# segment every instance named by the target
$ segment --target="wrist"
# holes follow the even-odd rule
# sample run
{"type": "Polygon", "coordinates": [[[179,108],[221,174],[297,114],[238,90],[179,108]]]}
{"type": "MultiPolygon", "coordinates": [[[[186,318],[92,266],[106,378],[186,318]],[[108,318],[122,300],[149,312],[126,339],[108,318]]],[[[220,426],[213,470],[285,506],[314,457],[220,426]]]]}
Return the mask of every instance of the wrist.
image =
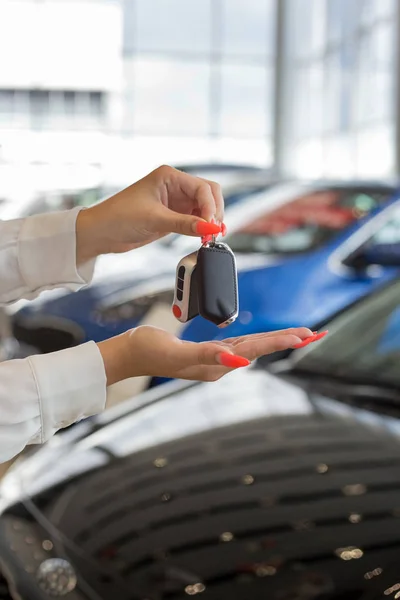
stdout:
{"type": "Polygon", "coordinates": [[[134,376],[130,363],[129,354],[129,346],[127,333],[123,333],[123,334],[97,344],[103,360],[108,386],[128,378],[134,376]]]}
{"type": "Polygon", "coordinates": [[[102,236],[98,222],[95,209],[97,207],[92,207],[87,209],[81,210],[78,214],[76,222],[76,257],[77,267],[84,264],[100,255],[105,253],[102,242],[102,236]]]}

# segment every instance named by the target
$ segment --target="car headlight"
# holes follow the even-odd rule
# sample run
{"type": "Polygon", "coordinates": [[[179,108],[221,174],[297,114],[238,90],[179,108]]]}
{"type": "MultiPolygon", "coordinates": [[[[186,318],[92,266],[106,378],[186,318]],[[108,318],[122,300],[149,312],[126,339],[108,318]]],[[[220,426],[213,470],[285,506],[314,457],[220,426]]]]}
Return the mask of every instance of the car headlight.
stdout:
{"type": "Polygon", "coordinates": [[[142,320],[153,306],[157,304],[165,304],[171,306],[173,302],[174,294],[172,289],[165,290],[138,296],[130,299],[123,299],[111,305],[102,308],[96,312],[96,319],[105,323],[116,323],[120,321],[134,321],[138,322],[142,320]]]}

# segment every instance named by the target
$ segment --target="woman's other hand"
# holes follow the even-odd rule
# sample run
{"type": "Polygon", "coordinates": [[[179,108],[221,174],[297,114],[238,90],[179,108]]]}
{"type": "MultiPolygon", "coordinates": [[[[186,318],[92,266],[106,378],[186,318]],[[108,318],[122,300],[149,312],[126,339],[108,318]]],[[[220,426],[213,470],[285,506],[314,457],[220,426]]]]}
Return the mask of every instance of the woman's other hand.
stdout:
{"type": "Polygon", "coordinates": [[[183,341],[160,329],[148,326],[142,326],[98,344],[105,366],[108,386],[127,378],[138,376],[153,376],[204,381],[215,381],[236,368],[249,365],[252,361],[261,356],[293,348],[312,336],[312,332],[306,328],[297,328],[233,338],[222,341],[198,343],[183,341]]]}

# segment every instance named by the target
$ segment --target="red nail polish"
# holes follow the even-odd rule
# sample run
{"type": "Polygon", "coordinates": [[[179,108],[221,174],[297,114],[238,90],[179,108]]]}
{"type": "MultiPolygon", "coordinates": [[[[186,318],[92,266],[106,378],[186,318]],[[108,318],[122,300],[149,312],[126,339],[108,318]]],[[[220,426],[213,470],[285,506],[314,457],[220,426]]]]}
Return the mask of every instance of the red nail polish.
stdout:
{"type": "Polygon", "coordinates": [[[201,235],[215,235],[221,232],[221,227],[217,224],[199,221],[196,225],[196,232],[201,235]]]}
{"type": "Polygon", "coordinates": [[[327,329],[326,331],[319,333],[317,333],[312,341],[314,342],[319,340],[326,336],[329,333],[327,329]]]}
{"type": "Polygon", "coordinates": [[[223,366],[232,368],[236,368],[248,366],[250,363],[250,361],[244,357],[223,352],[219,356],[219,361],[223,366]]]}
{"type": "Polygon", "coordinates": [[[221,232],[223,237],[225,237],[227,232],[227,228],[225,224],[226,223],[222,223],[221,228],[221,232]]]}
{"type": "Polygon", "coordinates": [[[302,342],[293,346],[294,349],[298,349],[306,347],[308,345],[314,341],[314,336],[310,336],[302,341],[302,342]]]}
{"type": "Polygon", "coordinates": [[[329,331],[323,331],[325,332],[318,333],[313,335],[306,338],[300,343],[294,346],[292,347],[296,349],[302,348],[307,346],[308,344],[313,343],[321,339],[327,335],[329,331]]]}
{"type": "Polygon", "coordinates": [[[207,243],[212,241],[212,237],[214,237],[211,235],[205,235],[207,236],[202,236],[201,241],[201,242],[203,245],[207,243]]]}

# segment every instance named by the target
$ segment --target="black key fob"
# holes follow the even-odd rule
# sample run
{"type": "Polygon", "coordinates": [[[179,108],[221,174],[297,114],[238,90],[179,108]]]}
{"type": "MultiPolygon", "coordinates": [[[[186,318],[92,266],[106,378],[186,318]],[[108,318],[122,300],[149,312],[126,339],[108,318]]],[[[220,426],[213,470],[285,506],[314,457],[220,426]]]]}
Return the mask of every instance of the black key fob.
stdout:
{"type": "Polygon", "coordinates": [[[176,318],[183,323],[199,315],[221,328],[233,323],[238,314],[238,292],[236,262],[233,252],[226,244],[212,241],[205,244],[198,251],[183,258],[177,266],[175,292],[173,311],[176,318]]]}
{"type": "Polygon", "coordinates": [[[203,245],[198,252],[197,265],[198,309],[201,316],[221,328],[234,322],[238,314],[238,290],[236,264],[234,254],[226,244],[217,242],[210,242],[203,245]]]}

